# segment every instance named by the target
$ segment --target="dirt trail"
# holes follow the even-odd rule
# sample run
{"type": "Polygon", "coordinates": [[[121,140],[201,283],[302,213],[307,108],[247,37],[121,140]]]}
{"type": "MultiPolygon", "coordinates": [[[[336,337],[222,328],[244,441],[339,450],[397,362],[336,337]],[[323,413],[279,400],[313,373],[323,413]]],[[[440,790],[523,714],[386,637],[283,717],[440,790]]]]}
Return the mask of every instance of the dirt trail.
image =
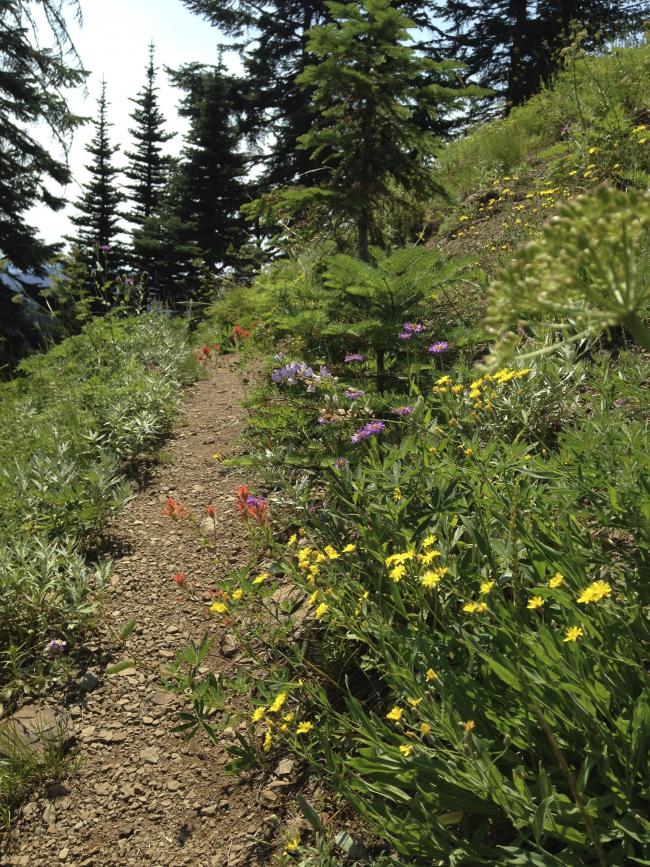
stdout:
{"type": "MultiPolygon", "coordinates": [[[[209,378],[194,385],[185,394],[183,415],[164,451],[170,456],[154,472],[150,483],[124,510],[108,530],[115,543],[113,583],[106,602],[107,619],[116,627],[134,617],[138,624],[122,656],[138,660],[137,668],[106,676],[102,669],[101,651],[116,644],[106,633],[88,647],[91,673],[97,675],[100,683],[91,691],[73,690],[68,704],[79,745],[80,765],[62,783],[36,794],[25,806],[10,836],[8,854],[0,858],[0,865],[65,865],[79,867],[114,865],[213,865],[217,866],[269,864],[271,849],[251,842],[244,836],[272,837],[268,816],[279,811],[263,777],[239,778],[224,774],[227,753],[199,737],[188,743],[171,731],[179,700],[160,690],[160,671],[190,639],[199,642],[207,630],[215,639],[211,669],[225,671],[248,662],[222,643],[226,635],[204,605],[183,595],[171,576],[181,571],[195,584],[199,599],[217,585],[213,555],[201,543],[199,531],[186,521],[175,522],[162,514],[167,496],[173,496],[203,520],[208,502],[216,505],[216,546],[220,559],[232,566],[246,561],[246,540],[234,508],[234,492],[242,480],[234,471],[222,468],[212,456],[218,451],[229,455],[244,422],[242,378],[231,359],[223,357],[210,369],[209,378]]],[[[85,672],[80,669],[75,685],[79,686],[85,672]]]]}

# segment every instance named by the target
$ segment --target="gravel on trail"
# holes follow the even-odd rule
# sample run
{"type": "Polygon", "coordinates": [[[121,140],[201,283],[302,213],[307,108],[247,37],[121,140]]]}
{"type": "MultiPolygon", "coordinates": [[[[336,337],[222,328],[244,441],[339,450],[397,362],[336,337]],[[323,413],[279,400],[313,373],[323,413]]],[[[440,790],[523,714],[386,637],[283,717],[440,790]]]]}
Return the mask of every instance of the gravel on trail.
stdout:
{"type": "Polygon", "coordinates": [[[0,856],[0,867],[62,864],[71,867],[118,865],[249,867],[270,863],[282,842],[276,838],[292,782],[281,770],[239,776],[228,775],[223,771],[229,757],[223,745],[213,747],[203,735],[188,741],[172,731],[181,700],[160,688],[162,670],[189,641],[200,642],[206,632],[215,639],[208,662],[211,671],[228,673],[253,661],[244,659],[208,608],[209,591],[219,585],[215,555],[230,568],[247,563],[247,540],[234,506],[235,492],[243,477],[214,460],[215,452],[231,455],[245,422],[245,380],[232,357],[224,356],[209,364],[208,377],[186,390],[182,415],[164,449],[166,458],[153,470],[149,484],[128,504],[108,529],[115,564],[105,606],[106,621],[89,640],[90,663],[78,671],[64,711],[73,724],[79,759],[63,779],[34,793],[21,809],[19,817],[5,841],[7,852],[0,856]],[[169,495],[190,509],[202,521],[211,502],[216,508],[213,551],[206,547],[195,524],[162,515],[169,495]],[[123,659],[135,659],[136,665],[108,675],[101,653],[103,645],[115,647],[115,630],[132,618],[137,624],[123,651],[123,659]],[[176,572],[186,573],[196,596],[191,600],[172,579],[176,572]]]}

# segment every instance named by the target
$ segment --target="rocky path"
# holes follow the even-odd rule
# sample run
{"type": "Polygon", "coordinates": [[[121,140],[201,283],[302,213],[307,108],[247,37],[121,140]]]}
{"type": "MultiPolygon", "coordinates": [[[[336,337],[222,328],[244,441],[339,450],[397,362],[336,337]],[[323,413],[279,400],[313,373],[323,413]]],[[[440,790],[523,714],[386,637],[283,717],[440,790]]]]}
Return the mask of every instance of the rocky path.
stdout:
{"type": "Polygon", "coordinates": [[[203,545],[197,528],[187,521],[175,522],[162,514],[167,497],[172,496],[202,519],[210,502],[216,507],[216,549],[221,561],[233,566],[246,561],[246,541],[234,509],[234,495],[241,478],[215,461],[214,452],[231,453],[244,421],[244,385],[232,359],[223,358],[211,369],[209,377],[186,391],[183,415],[164,451],[168,457],[157,467],[149,484],[124,510],[109,529],[116,553],[111,588],[106,601],[107,623],[104,634],[88,644],[88,669],[79,670],[66,700],[78,744],[79,763],[64,780],[39,792],[25,805],[8,841],[8,853],[0,857],[0,865],[99,867],[110,865],[193,865],[197,867],[270,864],[272,848],[248,839],[247,834],[262,840],[273,837],[269,821],[270,810],[268,780],[256,776],[244,780],[224,774],[227,753],[199,737],[188,743],[172,732],[178,699],[160,689],[160,671],[191,640],[198,642],[206,632],[215,638],[211,670],[230,671],[233,666],[246,664],[228,644],[228,637],[200,601],[217,585],[218,575],[212,552],[203,545]],[[138,623],[121,656],[137,660],[137,667],[107,676],[105,647],[116,645],[110,630],[133,618],[138,623]],[[189,599],[172,579],[175,573],[184,572],[199,598],[189,599]]]}

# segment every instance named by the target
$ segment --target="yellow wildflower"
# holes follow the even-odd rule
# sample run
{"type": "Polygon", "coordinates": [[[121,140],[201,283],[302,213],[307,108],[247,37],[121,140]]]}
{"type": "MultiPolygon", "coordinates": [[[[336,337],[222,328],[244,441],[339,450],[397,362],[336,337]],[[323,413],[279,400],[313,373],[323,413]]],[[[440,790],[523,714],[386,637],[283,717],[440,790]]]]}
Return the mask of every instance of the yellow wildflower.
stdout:
{"type": "Polygon", "coordinates": [[[463,392],[465,387],[461,384],[457,384],[453,386],[452,385],[451,392],[455,394],[459,394],[463,392]]]}
{"type": "Polygon", "coordinates": [[[421,722],[419,729],[422,734],[426,736],[427,735],[431,732],[431,727],[428,723],[424,722],[422,724],[421,722]]]}
{"type": "Polygon", "coordinates": [[[299,836],[296,836],[287,841],[284,852],[289,853],[294,852],[298,850],[300,844],[300,840],[299,836]]]}
{"type": "Polygon", "coordinates": [[[438,586],[444,576],[449,572],[446,566],[438,569],[425,571],[420,580],[423,586],[430,589],[438,586]]]}
{"type": "Polygon", "coordinates": [[[480,595],[488,595],[491,591],[496,581],[483,581],[480,586],[480,595]]]}
{"type": "Polygon", "coordinates": [[[612,591],[611,585],[605,581],[600,580],[593,582],[586,588],[585,588],[577,600],[578,603],[586,603],[597,602],[611,595],[612,591]]]}
{"type": "Polygon", "coordinates": [[[267,729],[265,736],[263,746],[263,752],[269,752],[271,748],[272,744],[272,738],[271,731],[267,729]]]}
{"type": "Polygon", "coordinates": [[[330,560],[334,560],[340,557],[340,555],[331,545],[327,545],[324,550],[325,553],[330,560]]]}
{"type": "Polygon", "coordinates": [[[437,536],[434,534],[429,534],[423,539],[422,543],[422,547],[426,549],[432,547],[437,541],[437,536]]]}
{"type": "Polygon", "coordinates": [[[287,547],[292,547],[296,545],[298,540],[298,538],[297,534],[292,534],[287,543],[287,547]]]}
{"type": "Polygon", "coordinates": [[[399,502],[403,499],[403,495],[399,486],[394,491],[392,497],[395,502],[399,502]]]}
{"type": "Polygon", "coordinates": [[[314,613],[317,619],[322,619],[329,609],[329,606],[325,603],[321,603],[316,609],[314,613]]]}
{"type": "Polygon", "coordinates": [[[252,581],[253,585],[257,585],[261,584],[269,578],[269,573],[267,572],[262,572],[252,581]]]}
{"type": "Polygon", "coordinates": [[[308,602],[309,606],[313,606],[318,598],[319,593],[318,589],[311,594],[311,595],[308,602]]]}
{"type": "Polygon", "coordinates": [[[575,642],[585,634],[582,628],[575,626],[568,628],[563,639],[563,642],[575,642]]]}
{"type": "Polygon", "coordinates": [[[464,454],[468,457],[474,456],[473,455],[474,453],[472,448],[470,447],[468,447],[464,449],[464,454]]]}
{"type": "Polygon", "coordinates": [[[450,376],[446,375],[443,376],[436,380],[435,385],[451,385],[452,380],[451,380],[450,376]]]}
{"type": "Polygon", "coordinates": [[[433,561],[441,556],[441,552],[436,549],[432,550],[428,550],[426,553],[418,555],[418,560],[424,565],[430,565],[433,561]]]}
{"type": "MultiPolygon", "coordinates": [[[[315,559],[316,563],[320,564],[324,562],[326,562],[327,558],[324,553],[318,552],[316,552],[315,557],[315,559]]],[[[329,558],[332,559],[337,559],[335,558],[329,558]]]]}
{"type": "Polygon", "coordinates": [[[416,709],[423,700],[422,697],[417,697],[419,698],[408,698],[407,700],[410,705],[416,709]]]}
{"type": "Polygon", "coordinates": [[[241,600],[244,594],[242,589],[238,587],[232,594],[232,599],[236,601],[237,601],[241,600]]]}
{"type": "Polygon", "coordinates": [[[426,679],[428,682],[432,682],[440,679],[438,675],[433,669],[429,668],[426,672],[425,675],[426,679]]]}
{"type": "Polygon", "coordinates": [[[305,734],[310,732],[313,727],[313,723],[309,721],[304,721],[299,723],[296,729],[296,734],[305,734]]]}
{"type": "Polygon", "coordinates": [[[485,613],[488,609],[487,603],[483,602],[469,601],[463,605],[462,611],[470,614],[479,613],[485,613]]]}
{"type": "Polygon", "coordinates": [[[399,746],[399,750],[403,756],[407,758],[411,756],[413,752],[413,746],[410,744],[403,744],[399,746]]]}
{"type": "Polygon", "coordinates": [[[406,569],[404,565],[400,564],[391,569],[389,573],[392,580],[397,583],[400,582],[406,573],[406,569]]]}
{"type": "Polygon", "coordinates": [[[258,722],[263,719],[266,713],[266,706],[258,706],[254,711],[251,718],[253,722],[258,722]]]}
{"type": "Polygon", "coordinates": [[[545,604],[545,600],[541,596],[537,595],[530,598],[527,604],[527,609],[532,610],[539,609],[545,604]]]}
{"type": "Polygon", "coordinates": [[[559,588],[564,582],[564,576],[558,572],[549,580],[548,585],[550,588],[555,589],[559,588]]]}
{"type": "Polygon", "coordinates": [[[357,548],[356,544],[349,543],[351,544],[347,544],[342,550],[342,553],[346,554],[349,553],[353,553],[355,552],[357,548]]]}
{"type": "Polygon", "coordinates": [[[396,721],[400,721],[403,717],[404,711],[400,706],[394,706],[388,714],[387,712],[386,718],[390,720],[396,721]]]}
{"type": "Polygon", "coordinates": [[[226,604],[222,602],[213,602],[209,609],[213,613],[220,614],[224,614],[228,612],[228,609],[226,604]]]}
{"type": "Polygon", "coordinates": [[[465,723],[464,724],[464,728],[466,733],[470,733],[475,729],[476,725],[474,721],[473,720],[469,720],[465,723]]]}
{"type": "Polygon", "coordinates": [[[287,698],[287,692],[280,692],[276,697],[273,703],[268,707],[268,713],[277,713],[282,707],[285,703],[287,698]]]}

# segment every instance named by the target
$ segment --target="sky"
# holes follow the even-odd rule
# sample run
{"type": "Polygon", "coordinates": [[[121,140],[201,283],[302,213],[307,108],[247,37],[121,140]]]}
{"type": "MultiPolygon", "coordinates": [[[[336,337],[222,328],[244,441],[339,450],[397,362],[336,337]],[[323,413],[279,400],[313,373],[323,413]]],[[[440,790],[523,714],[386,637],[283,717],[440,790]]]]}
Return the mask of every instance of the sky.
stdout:
{"type": "MultiPolygon", "coordinates": [[[[190,13],[180,0],[82,0],[83,26],[70,21],[70,33],[85,68],[90,71],[85,87],[69,92],[71,109],[80,115],[94,117],[101,78],[106,77],[110,120],[114,125],[110,131],[112,143],[121,145],[122,154],[118,153],[115,159],[119,165],[123,151],[131,148],[129,115],[134,107],[129,98],[135,97],[144,84],[149,42],[153,40],[156,46],[156,63],[160,68],[158,79],[160,104],[167,121],[167,130],[180,132],[167,146],[172,153],[180,147],[185,124],[175,113],[179,93],[168,85],[163,66],[175,68],[187,62],[217,63],[220,33],[200,17],[190,13]]],[[[84,167],[90,158],[83,148],[93,136],[93,125],[89,123],[76,131],[69,159],[74,181],[64,190],[65,198],[74,201],[80,195],[80,185],[88,178],[84,167]]],[[[46,241],[55,243],[71,230],[69,219],[72,207],[58,213],[40,206],[30,211],[28,219],[46,241]]],[[[237,56],[225,54],[223,63],[235,69],[239,69],[237,56]]]]}

